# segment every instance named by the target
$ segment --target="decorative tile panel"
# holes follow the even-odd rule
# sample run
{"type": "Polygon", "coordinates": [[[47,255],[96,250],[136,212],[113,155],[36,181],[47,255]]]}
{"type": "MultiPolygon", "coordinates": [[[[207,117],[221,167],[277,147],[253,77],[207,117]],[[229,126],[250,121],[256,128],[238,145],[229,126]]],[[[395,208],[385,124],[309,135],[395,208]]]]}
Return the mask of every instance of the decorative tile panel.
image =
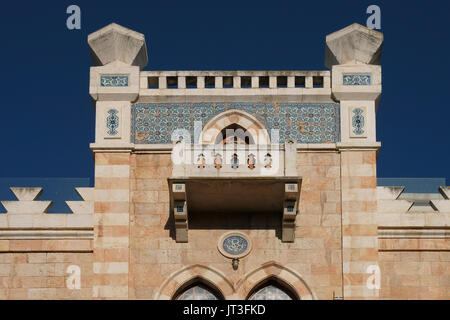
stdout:
{"type": "Polygon", "coordinates": [[[356,86],[354,85],[364,86],[371,85],[371,75],[369,74],[344,74],[343,77],[343,85],[348,86],[356,86]]]}
{"type": "Polygon", "coordinates": [[[128,87],[129,83],[129,80],[128,75],[101,75],[100,79],[100,83],[101,87],[128,87]]]}
{"type": "Polygon", "coordinates": [[[132,127],[131,138],[133,143],[140,144],[163,144],[172,143],[171,135],[174,130],[179,128],[186,129],[190,132],[192,141],[194,136],[194,121],[201,121],[203,126],[216,115],[228,110],[235,109],[244,111],[252,115],[264,125],[270,134],[272,129],[279,129],[280,144],[290,139],[302,143],[332,143],[340,141],[340,107],[338,103],[273,103],[251,102],[223,103],[202,102],[200,103],[138,103],[132,105],[132,127]]]}
{"type": "Polygon", "coordinates": [[[363,136],[365,133],[365,110],[361,108],[357,107],[352,109],[351,117],[352,117],[351,121],[352,127],[352,131],[353,135],[358,136],[363,136]]]}
{"type": "Polygon", "coordinates": [[[233,255],[238,255],[243,253],[247,250],[248,244],[247,240],[243,237],[238,235],[232,235],[228,237],[223,241],[223,248],[228,254],[233,255]]]}
{"type": "Polygon", "coordinates": [[[224,234],[219,238],[218,245],[218,249],[221,254],[228,258],[233,259],[237,259],[242,258],[250,253],[252,248],[252,244],[250,238],[246,235],[240,232],[235,232],[231,231],[233,232],[228,232],[224,234]]]}
{"type": "Polygon", "coordinates": [[[118,134],[118,131],[115,129],[118,129],[119,125],[119,117],[116,115],[119,113],[118,110],[114,109],[110,109],[109,111],[108,109],[108,115],[106,119],[107,134],[110,136],[114,136],[118,134]]]}

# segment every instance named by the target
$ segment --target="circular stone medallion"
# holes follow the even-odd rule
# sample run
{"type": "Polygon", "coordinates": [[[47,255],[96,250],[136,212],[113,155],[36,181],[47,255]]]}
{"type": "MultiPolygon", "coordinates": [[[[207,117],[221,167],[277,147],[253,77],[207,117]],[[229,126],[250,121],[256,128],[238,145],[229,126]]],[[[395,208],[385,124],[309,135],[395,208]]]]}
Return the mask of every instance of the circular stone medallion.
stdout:
{"type": "Polygon", "coordinates": [[[245,256],[250,252],[251,248],[251,241],[246,235],[239,232],[228,232],[219,239],[218,248],[222,255],[226,257],[234,259],[241,258],[245,256]]]}

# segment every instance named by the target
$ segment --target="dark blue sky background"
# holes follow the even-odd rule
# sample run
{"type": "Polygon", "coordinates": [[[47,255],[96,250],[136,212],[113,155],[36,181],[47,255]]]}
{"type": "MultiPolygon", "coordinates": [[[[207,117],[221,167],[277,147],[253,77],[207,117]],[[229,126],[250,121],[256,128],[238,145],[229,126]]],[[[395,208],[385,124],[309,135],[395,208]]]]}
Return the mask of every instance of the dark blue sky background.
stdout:
{"type": "Polygon", "coordinates": [[[145,34],[149,53],[149,64],[145,70],[324,70],[325,36],[354,22],[365,24],[367,18],[366,9],[370,4],[380,5],[382,15],[382,31],[385,37],[382,60],[383,74],[383,92],[377,116],[377,135],[382,144],[378,162],[378,176],[383,177],[445,177],[450,181],[450,107],[448,102],[450,66],[449,54],[450,16],[450,1],[298,1],[151,1],[72,1],[2,2],[0,11],[1,61],[0,177],[88,177],[93,181],[93,159],[88,144],[94,141],[94,109],[88,93],[89,69],[91,62],[86,36],[113,21],[145,34]],[[71,4],[79,5],[82,13],[81,30],[70,31],[66,27],[66,7],[71,4]]]}

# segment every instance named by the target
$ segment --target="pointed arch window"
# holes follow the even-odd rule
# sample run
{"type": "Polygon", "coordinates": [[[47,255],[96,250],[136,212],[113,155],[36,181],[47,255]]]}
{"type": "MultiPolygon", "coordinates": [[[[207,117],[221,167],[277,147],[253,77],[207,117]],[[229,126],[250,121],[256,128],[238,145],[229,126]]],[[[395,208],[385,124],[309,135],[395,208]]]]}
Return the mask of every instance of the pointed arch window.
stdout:
{"type": "Polygon", "coordinates": [[[195,281],[189,285],[179,289],[177,293],[174,296],[174,300],[223,300],[223,296],[219,292],[208,285],[200,281],[195,281]]]}
{"type": "Polygon", "coordinates": [[[246,145],[250,144],[254,144],[254,140],[250,132],[239,125],[234,123],[222,129],[222,130],[217,136],[215,142],[217,144],[242,144],[246,145]]]}
{"type": "Polygon", "coordinates": [[[285,285],[278,281],[272,279],[267,281],[262,284],[255,287],[250,294],[248,300],[298,300],[298,298],[294,292],[285,285]]]}

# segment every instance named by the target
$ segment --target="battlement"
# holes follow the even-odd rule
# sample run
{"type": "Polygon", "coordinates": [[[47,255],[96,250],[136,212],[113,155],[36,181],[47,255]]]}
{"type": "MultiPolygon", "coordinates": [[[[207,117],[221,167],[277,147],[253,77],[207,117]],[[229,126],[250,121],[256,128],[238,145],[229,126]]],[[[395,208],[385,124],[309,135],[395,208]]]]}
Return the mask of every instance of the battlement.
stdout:
{"type": "Polygon", "coordinates": [[[73,213],[68,214],[60,213],[47,213],[52,204],[52,201],[42,201],[38,200],[42,193],[43,189],[39,187],[26,188],[20,187],[10,187],[18,201],[0,201],[7,211],[7,214],[0,214],[0,240],[17,239],[93,239],[94,188],[77,188],[75,189],[83,200],[81,201],[65,201],[73,213]]]}
{"type": "Polygon", "coordinates": [[[224,95],[241,96],[254,96],[275,95],[280,96],[289,95],[294,96],[303,95],[310,96],[322,101],[329,101],[331,93],[331,84],[330,71],[146,71],[140,73],[140,97],[144,100],[163,95],[168,97],[182,95],[189,99],[190,96],[200,96],[219,97],[224,95]]]}
{"type": "Polygon", "coordinates": [[[450,236],[450,187],[439,187],[440,194],[436,193],[432,194],[402,194],[405,187],[377,187],[377,195],[378,199],[377,203],[378,209],[377,219],[380,250],[384,250],[388,251],[401,249],[412,250],[439,250],[446,247],[448,239],[450,236]]]}

